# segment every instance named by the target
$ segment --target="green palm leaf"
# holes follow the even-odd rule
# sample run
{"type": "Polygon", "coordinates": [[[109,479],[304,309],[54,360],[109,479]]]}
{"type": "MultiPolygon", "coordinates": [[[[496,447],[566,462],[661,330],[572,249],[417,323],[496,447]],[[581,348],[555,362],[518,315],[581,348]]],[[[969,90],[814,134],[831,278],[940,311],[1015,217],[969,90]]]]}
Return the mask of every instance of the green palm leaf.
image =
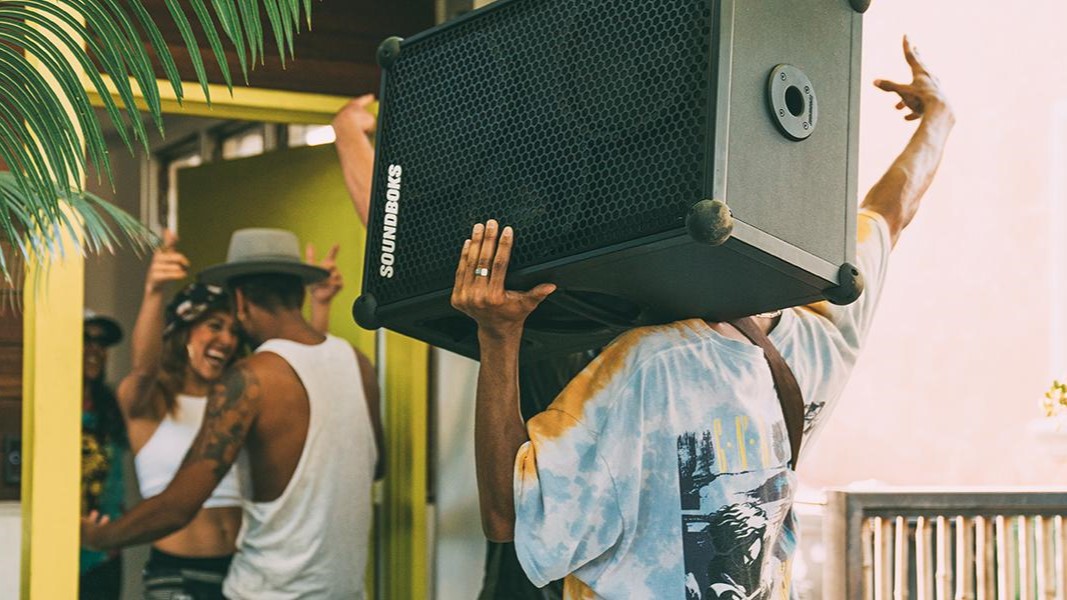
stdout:
{"type": "MultiPolygon", "coordinates": [[[[158,242],[136,219],[83,189],[81,182],[90,163],[111,181],[107,146],[81,77],[83,72],[102,100],[104,110],[125,144],[132,149],[135,140],[148,147],[148,134],[135,103],[138,88],[156,127],[162,132],[161,100],[149,48],[159,57],[165,77],[180,101],[184,92],[175,62],[160,31],[141,0],[0,0],[0,158],[10,171],[0,172],[0,241],[9,243],[18,259],[44,264],[60,255],[59,235],[78,232],[80,253],[112,251],[123,242],[142,252],[158,242]],[[107,76],[119,99],[115,101],[101,72],[107,76]]],[[[291,57],[294,37],[305,18],[310,24],[310,0],[166,0],[167,9],[188,49],[199,84],[208,95],[208,79],[194,24],[198,24],[226,83],[232,90],[231,73],[226,60],[227,45],[235,52],[245,82],[249,65],[265,57],[265,40],[270,34],[284,63],[287,52],[291,57]]],[[[9,279],[14,270],[0,252],[0,274],[9,279]]]]}

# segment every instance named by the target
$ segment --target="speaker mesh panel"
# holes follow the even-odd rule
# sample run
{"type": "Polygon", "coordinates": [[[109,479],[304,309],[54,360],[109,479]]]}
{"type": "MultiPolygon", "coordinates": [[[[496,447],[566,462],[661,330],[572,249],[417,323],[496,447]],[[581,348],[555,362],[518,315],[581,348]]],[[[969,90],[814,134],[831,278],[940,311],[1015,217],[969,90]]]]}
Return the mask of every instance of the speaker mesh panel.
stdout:
{"type": "Polygon", "coordinates": [[[516,229],[515,268],[542,263],[681,226],[689,206],[703,198],[712,71],[712,0],[509,0],[485,12],[404,45],[400,58],[388,71],[384,88],[375,210],[371,220],[369,249],[381,248],[384,184],[390,164],[401,164],[403,172],[397,231],[395,278],[381,279],[371,272],[367,289],[383,303],[451,287],[459,250],[473,223],[495,218],[516,229]]]}

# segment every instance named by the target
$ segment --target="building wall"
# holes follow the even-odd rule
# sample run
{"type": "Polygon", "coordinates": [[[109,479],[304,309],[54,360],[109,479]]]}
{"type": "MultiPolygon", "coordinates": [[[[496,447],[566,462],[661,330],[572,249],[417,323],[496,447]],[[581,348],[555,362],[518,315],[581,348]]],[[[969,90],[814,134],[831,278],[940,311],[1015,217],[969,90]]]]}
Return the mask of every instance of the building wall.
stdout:
{"type": "Polygon", "coordinates": [[[1011,485],[1063,483],[1067,470],[1028,430],[1030,422],[1041,415],[1038,402],[1054,377],[1067,378],[1062,320],[1067,304],[1062,288],[1053,292],[1067,267],[1063,243],[1067,177],[1062,149],[1067,146],[1067,124],[1054,121],[1067,105],[1067,79],[1058,76],[1067,45],[1059,26],[1067,19],[1067,5],[1053,0],[1038,0],[1017,11],[990,0],[962,1],[899,0],[873,3],[865,19],[859,189],[869,189],[906,142],[914,127],[892,108],[897,100],[870,85],[876,77],[907,81],[911,79],[900,51],[901,36],[907,32],[948,94],[959,120],[941,170],[919,213],[894,252],[882,302],[866,348],[850,384],[820,443],[802,463],[802,477],[811,486],[842,485],[858,480],[876,479],[891,484],[950,485],[1011,485]]]}

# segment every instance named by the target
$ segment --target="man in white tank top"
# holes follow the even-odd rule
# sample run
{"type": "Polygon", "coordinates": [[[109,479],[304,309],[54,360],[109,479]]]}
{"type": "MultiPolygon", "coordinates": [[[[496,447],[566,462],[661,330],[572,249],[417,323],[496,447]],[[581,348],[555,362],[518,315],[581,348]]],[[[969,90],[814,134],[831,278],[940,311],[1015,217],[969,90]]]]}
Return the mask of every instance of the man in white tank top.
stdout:
{"type": "Polygon", "coordinates": [[[244,331],[259,346],[254,354],[234,364],[211,390],[202,427],[176,476],[162,493],[144,502],[117,521],[83,519],[81,540],[84,546],[104,549],[151,541],[183,527],[192,517],[240,455],[248,458],[248,476],[241,486],[244,521],[236,555],[224,584],[224,594],[231,599],[363,598],[363,582],[371,520],[371,484],[384,472],[375,370],[366,357],[339,338],[318,333],[303,317],[301,310],[305,286],[326,276],[327,271],[301,263],[296,236],[283,230],[248,229],[234,232],[226,263],[206,269],[200,277],[203,282],[227,285],[232,292],[237,318],[244,331]]]}

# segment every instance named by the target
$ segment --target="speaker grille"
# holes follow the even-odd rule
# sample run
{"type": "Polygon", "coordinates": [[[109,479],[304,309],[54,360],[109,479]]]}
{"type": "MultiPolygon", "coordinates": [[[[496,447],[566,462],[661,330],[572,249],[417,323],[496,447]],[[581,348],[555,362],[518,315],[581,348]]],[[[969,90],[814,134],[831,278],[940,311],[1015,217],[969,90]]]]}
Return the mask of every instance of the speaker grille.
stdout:
{"type": "Polygon", "coordinates": [[[379,137],[380,157],[368,248],[368,288],[383,304],[451,287],[460,245],[473,224],[493,217],[516,229],[515,268],[538,264],[679,227],[688,208],[703,197],[705,171],[709,162],[708,125],[714,40],[711,0],[502,0],[500,5],[407,43],[386,77],[379,137]],[[395,277],[386,280],[377,276],[387,170],[392,163],[403,167],[395,253],[395,277]]]}

